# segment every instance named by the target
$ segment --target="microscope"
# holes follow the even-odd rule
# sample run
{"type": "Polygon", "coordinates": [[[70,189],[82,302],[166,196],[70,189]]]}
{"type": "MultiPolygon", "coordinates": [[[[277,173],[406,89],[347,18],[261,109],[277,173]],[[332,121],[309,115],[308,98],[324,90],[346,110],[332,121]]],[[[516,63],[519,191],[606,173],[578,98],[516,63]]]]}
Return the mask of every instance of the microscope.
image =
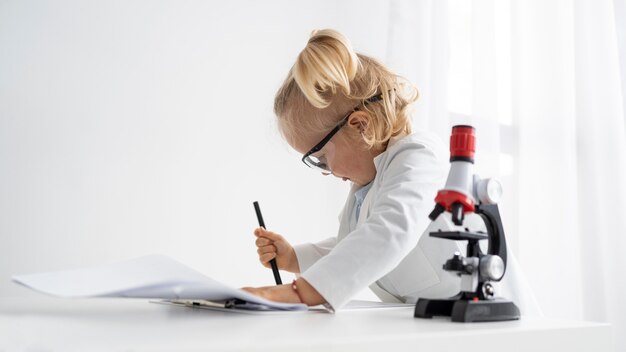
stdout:
{"type": "Polygon", "coordinates": [[[430,236],[442,239],[458,241],[468,241],[465,257],[458,251],[443,264],[443,269],[461,277],[461,288],[459,294],[446,299],[436,299],[420,298],[416,304],[414,317],[431,318],[435,316],[450,316],[453,322],[472,322],[516,320],[520,318],[520,311],[512,301],[495,297],[495,288],[493,283],[501,280],[506,272],[507,254],[505,236],[497,204],[502,192],[501,184],[495,179],[481,179],[473,173],[475,146],[476,140],[474,127],[466,125],[455,125],[450,140],[451,166],[445,187],[439,191],[435,199],[436,205],[429,217],[433,222],[444,212],[451,213],[452,222],[463,230],[455,231],[438,231],[430,232],[430,236]],[[479,215],[485,223],[486,231],[471,232],[464,224],[465,216],[472,213],[479,215]],[[488,240],[487,254],[483,253],[479,245],[480,240],[488,240]]]}

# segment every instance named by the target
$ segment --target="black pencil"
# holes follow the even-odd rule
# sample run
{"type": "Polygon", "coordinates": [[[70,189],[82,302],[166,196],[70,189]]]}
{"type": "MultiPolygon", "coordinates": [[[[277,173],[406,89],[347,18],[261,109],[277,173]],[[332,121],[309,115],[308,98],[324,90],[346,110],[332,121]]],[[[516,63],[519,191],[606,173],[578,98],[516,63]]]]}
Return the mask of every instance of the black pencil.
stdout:
{"type": "MultiPolygon", "coordinates": [[[[282,282],[275,258],[269,261],[272,269],[275,281],[277,285],[282,285],[282,282]]],[[[266,229],[266,227],[263,219],[258,201],[254,201],[253,203],[259,224],[259,226],[265,229],[266,229]]]]}

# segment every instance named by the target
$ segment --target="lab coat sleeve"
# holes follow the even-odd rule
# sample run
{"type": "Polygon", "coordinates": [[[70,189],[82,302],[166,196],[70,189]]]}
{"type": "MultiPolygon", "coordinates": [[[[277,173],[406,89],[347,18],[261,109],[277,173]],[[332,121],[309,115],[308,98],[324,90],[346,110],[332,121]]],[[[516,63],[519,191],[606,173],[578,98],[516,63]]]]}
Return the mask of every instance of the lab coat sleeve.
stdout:
{"type": "Polygon", "coordinates": [[[369,215],[362,225],[350,233],[326,255],[320,258],[306,270],[302,270],[302,277],[316,289],[333,309],[338,310],[353,296],[394,269],[409,252],[416,246],[421,235],[430,223],[428,215],[432,209],[437,191],[444,185],[447,167],[447,160],[442,160],[442,155],[430,148],[409,145],[398,151],[386,162],[375,197],[371,201],[369,215]]]}
{"type": "Polygon", "coordinates": [[[316,243],[307,243],[294,246],[295,251],[301,273],[305,271],[321,258],[329,253],[335,246],[337,242],[337,237],[332,237],[316,243]]]}

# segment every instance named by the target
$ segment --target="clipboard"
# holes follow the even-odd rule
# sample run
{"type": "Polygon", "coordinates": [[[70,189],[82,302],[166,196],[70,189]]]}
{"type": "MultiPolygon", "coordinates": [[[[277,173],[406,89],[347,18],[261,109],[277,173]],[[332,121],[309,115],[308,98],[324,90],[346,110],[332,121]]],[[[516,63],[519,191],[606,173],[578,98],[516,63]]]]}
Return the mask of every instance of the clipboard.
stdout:
{"type": "Polygon", "coordinates": [[[150,301],[150,303],[169,305],[197,309],[201,309],[233,313],[260,315],[277,315],[312,312],[325,313],[331,313],[330,311],[322,306],[310,307],[306,310],[281,310],[265,305],[238,299],[231,299],[218,301],[204,300],[193,300],[171,299],[166,300],[150,301]]]}
{"type": "MultiPolygon", "coordinates": [[[[240,299],[233,299],[217,301],[205,300],[195,300],[167,299],[169,300],[149,301],[152,303],[178,306],[183,307],[219,311],[233,313],[264,315],[277,315],[300,313],[325,313],[334,314],[334,310],[330,309],[324,305],[310,307],[306,310],[278,310],[272,307],[252,302],[248,302],[240,299]]],[[[359,300],[351,300],[341,309],[346,311],[355,310],[385,309],[396,308],[413,309],[415,305],[411,303],[383,302],[359,300]]]]}

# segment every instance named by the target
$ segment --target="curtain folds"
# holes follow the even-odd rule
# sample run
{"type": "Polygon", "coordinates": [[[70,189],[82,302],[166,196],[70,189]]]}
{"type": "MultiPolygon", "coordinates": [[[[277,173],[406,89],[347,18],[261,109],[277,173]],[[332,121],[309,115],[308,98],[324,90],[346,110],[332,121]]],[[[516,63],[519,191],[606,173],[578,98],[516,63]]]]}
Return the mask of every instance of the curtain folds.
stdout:
{"type": "MultiPolygon", "coordinates": [[[[471,123],[477,126],[478,140],[477,166],[482,176],[498,176],[503,180],[505,195],[502,210],[511,250],[516,254],[546,316],[610,322],[617,333],[626,330],[626,304],[622,298],[626,296],[626,269],[620,254],[626,245],[626,236],[622,221],[626,215],[626,135],[623,82],[626,55],[622,54],[620,69],[619,39],[624,40],[624,34],[617,29],[626,22],[625,4],[619,0],[563,0],[546,2],[537,0],[411,1],[390,1],[387,63],[416,84],[422,93],[414,116],[416,127],[432,129],[446,139],[452,124],[471,123]]],[[[616,350],[626,350],[626,339],[617,338],[616,350]]]]}

